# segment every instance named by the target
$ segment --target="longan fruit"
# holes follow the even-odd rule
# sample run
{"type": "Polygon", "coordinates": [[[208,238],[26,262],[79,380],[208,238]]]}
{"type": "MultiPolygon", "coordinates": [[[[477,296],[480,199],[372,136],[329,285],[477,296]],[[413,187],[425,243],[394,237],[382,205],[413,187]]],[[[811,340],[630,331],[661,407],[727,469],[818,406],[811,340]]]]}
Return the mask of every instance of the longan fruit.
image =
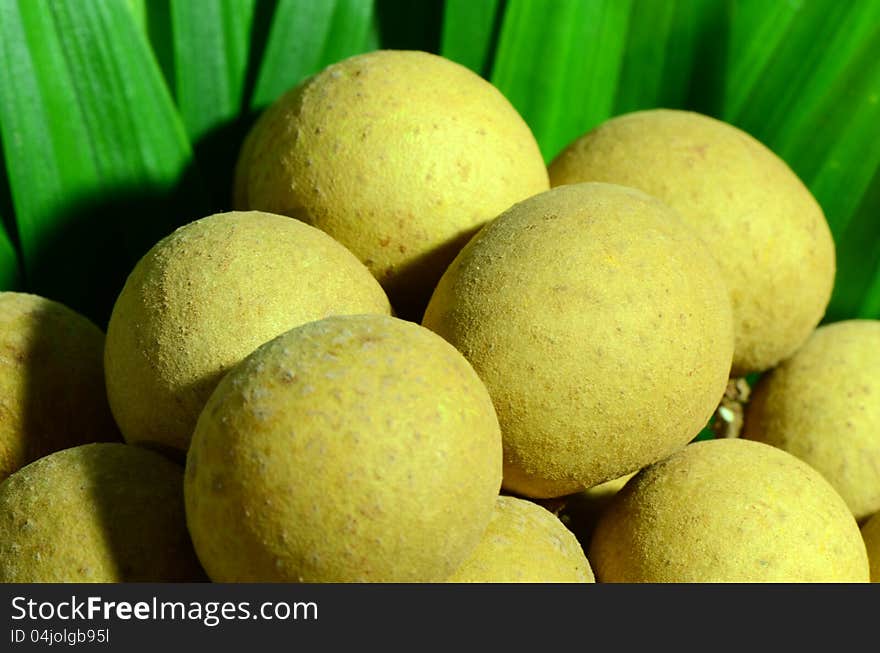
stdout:
{"type": "Polygon", "coordinates": [[[255,211],[218,213],[187,224],[157,243],[136,265],[115,303],[109,324],[104,355],[107,391],[112,412],[127,442],[146,444],[180,455],[186,452],[200,412],[222,376],[261,344],[300,324],[337,314],[362,313],[388,314],[391,310],[386,294],[365,267],[349,251],[320,230],[279,215],[255,211]]]}
{"type": "Polygon", "coordinates": [[[730,292],[735,324],[735,349],[731,374],[737,377],[769,369],[792,354],[804,342],[823,317],[831,295],[836,269],[834,241],[821,207],[796,174],[775,153],[747,133],[725,122],[694,112],[654,108],[614,117],[572,142],[548,166],[552,186],[592,181],[622,184],[638,188],[661,199],[674,209],[702,240],[720,265],[730,292]]]}
{"type": "Polygon", "coordinates": [[[462,251],[439,281],[422,322],[458,348],[474,367],[491,393],[502,429],[505,456],[504,489],[533,499],[567,495],[629,473],[680,449],[698,434],[715,410],[727,384],[733,349],[733,327],[728,293],[717,265],[696,237],[664,203],[640,191],[616,185],[591,183],[562,186],[520,202],[484,228],[462,251]]]}
{"type": "Polygon", "coordinates": [[[187,519],[198,555],[211,579],[222,582],[429,582],[445,580],[476,546],[489,521],[501,483],[501,435],[491,399],[472,367],[451,345],[420,325],[384,315],[334,316],[294,328],[257,349],[221,381],[200,416],[187,458],[185,484],[187,519]]]}
{"type": "Polygon", "coordinates": [[[819,327],[793,356],[762,377],[753,390],[746,408],[743,437],[779,447],[803,460],[823,474],[846,501],[858,521],[880,510],[880,320],[842,320],[819,327]]]}
{"type": "Polygon", "coordinates": [[[599,582],[687,582],[708,583],[731,582],[867,582],[869,577],[867,552],[856,522],[842,498],[817,471],[791,454],[766,444],[735,438],[696,441],[668,458],[643,469],[616,495],[596,526],[588,555],[599,582]]]}
{"type": "Polygon", "coordinates": [[[288,92],[265,111],[246,138],[236,168],[235,207],[265,210],[297,218],[324,230],[355,253],[381,282],[399,315],[418,321],[437,280],[463,245],[484,224],[516,202],[549,188],[546,166],[531,130],[507,99],[487,81],[462,65],[425,51],[381,50],[358,55],[329,66],[288,92]]]}
{"type": "Polygon", "coordinates": [[[112,416],[106,394],[103,363],[104,333],[90,320],[63,304],[34,294],[14,292],[0,292],[0,481],[27,464],[51,453],[77,445],[100,441],[120,441],[121,437],[112,416]]]}
{"type": "Polygon", "coordinates": [[[50,454],[22,468],[0,484],[0,582],[31,583],[56,582],[177,582],[204,581],[205,577],[196,557],[186,527],[183,498],[183,468],[159,453],[123,443],[97,443],[73,447],[50,454]]]}

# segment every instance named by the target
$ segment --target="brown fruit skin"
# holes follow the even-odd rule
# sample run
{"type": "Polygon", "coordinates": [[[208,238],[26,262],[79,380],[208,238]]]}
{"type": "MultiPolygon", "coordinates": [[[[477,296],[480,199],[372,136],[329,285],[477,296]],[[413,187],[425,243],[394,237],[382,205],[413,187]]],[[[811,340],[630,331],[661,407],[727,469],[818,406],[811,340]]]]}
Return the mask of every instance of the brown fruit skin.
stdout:
{"type": "Polygon", "coordinates": [[[30,462],[56,451],[77,445],[99,441],[120,441],[121,437],[111,414],[105,390],[103,362],[104,333],[88,319],[64,305],[37,295],[13,292],[0,292],[0,481],[30,462]]]}
{"type": "Polygon", "coordinates": [[[712,415],[726,387],[733,348],[732,321],[727,291],[714,260],[667,206],[638,190],[607,184],[578,184],[556,188],[519,203],[490,223],[466,246],[445,273],[433,295],[422,322],[457,347],[473,365],[491,393],[503,432],[505,455],[504,489],[531,498],[560,497],[623,475],[666,456],[693,439],[712,415]]]}
{"type": "Polygon", "coordinates": [[[861,528],[861,532],[866,546],[870,565],[870,578],[872,583],[880,583],[880,511],[866,521],[861,528]]]}
{"type": "Polygon", "coordinates": [[[570,144],[549,166],[551,186],[589,181],[617,183],[638,188],[661,199],[674,209],[706,244],[723,270],[733,305],[736,344],[732,370],[733,377],[769,369],[792,354],[805,341],[824,315],[833,287],[836,266],[834,243],[822,209],[801,181],[777,155],[747,133],[721,121],[693,112],[658,109],[636,112],[612,118],[570,144]]]}
{"type": "Polygon", "coordinates": [[[257,349],[223,379],[200,416],[188,457],[184,484],[188,523],[198,555],[211,579],[220,582],[431,582],[444,580],[476,546],[489,521],[501,483],[501,435],[490,397],[470,365],[450,344],[416,324],[384,315],[334,316],[293,329],[257,349]]]}
{"type": "Polygon", "coordinates": [[[446,581],[452,583],[594,583],[595,579],[586,556],[574,535],[549,511],[528,500],[503,495],[498,497],[490,522],[480,542],[468,558],[446,581]]]}
{"type": "Polygon", "coordinates": [[[418,321],[434,286],[451,260],[479,227],[519,200],[550,188],[544,160],[530,129],[506,98],[486,80],[459,64],[427,52],[384,50],[355,56],[328,67],[282,96],[262,115],[245,140],[236,169],[234,206],[275,212],[297,218],[326,231],[356,254],[382,283],[399,315],[418,321]]]}
{"type": "Polygon", "coordinates": [[[741,582],[867,582],[869,577],[868,557],[856,522],[842,498],[816,470],[786,452],[765,444],[739,439],[696,441],[667,459],[642,469],[614,498],[595,529],[588,555],[599,582],[696,583],[741,582]]]}
{"type": "Polygon", "coordinates": [[[123,443],[100,443],[80,446],[53,453],[19,470],[0,485],[0,582],[31,583],[58,582],[62,583],[171,582],[205,581],[204,574],[195,556],[186,528],[182,492],[183,468],[157,453],[123,443]]]}
{"type": "Polygon", "coordinates": [[[820,326],[793,356],[762,377],[754,389],[746,409],[743,437],[778,447],[800,458],[823,474],[847,502],[856,519],[860,520],[880,510],[880,320],[849,320],[820,326]]]}
{"type": "Polygon", "coordinates": [[[366,313],[390,314],[390,303],[378,284],[356,257],[322,231],[282,216],[255,211],[219,213],[187,224],[160,241],[136,264],[115,304],[110,318],[104,355],[108,398],[114,415],[127,442],[145,444],[178,454],[185,453],[201,409],[223,375],[260,345],[295,326],[333,314],[366,313]]]}

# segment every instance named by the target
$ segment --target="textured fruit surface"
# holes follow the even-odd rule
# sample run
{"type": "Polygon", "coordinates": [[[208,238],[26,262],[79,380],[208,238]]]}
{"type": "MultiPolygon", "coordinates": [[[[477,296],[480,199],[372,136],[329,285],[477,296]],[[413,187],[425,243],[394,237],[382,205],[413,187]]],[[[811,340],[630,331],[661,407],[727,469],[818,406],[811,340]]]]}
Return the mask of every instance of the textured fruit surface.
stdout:
{"type": "Polygon", "coordinates": [[[277,100],[260,118],[243,145],[236,173],[235,208],[261,209],[299,218],[326,231],[353,251],[382,282],[399,314],[417,319],[444,269],[478,228],[514,203],[549,187],[546,168],[532,132],[506,98],[491,84],[459,64],[426,52],[383,50],[355,56],[326,68],[277,100]]]}
{"type": "Polygon", "coordinates": [[[595,581],[590,565],[577,539],[552,513],[530,501],[508,496],[499,496],[487,529],[480,542],[462,566],[449,577],[448,582],[457,583],[589,583],[595,581]]]}
{"type": "Polygon", "coordinates": [[[213,581],[354,582],[424,582],[444,580],[475,547],[488,523],[501,484],[501,435],[489,395],[467,361],[450,345],[423,327],[390,316],[336,316],[295,328],[259,348],[223,379],[200,417],[187,459],[185,489],[188,522],[199,557],[213,581]]]}
{"type": "Polygon", "coordinates": [[[672,453],[695,437],[715,410],[727,383],[733,348],[732,321],[727,291],[717,266],[690,230],[664,204],[640,191],[610,184],[575,184],[548,191],[517,204],[487,226],[465,247],[440,280],[422,323],[456,346],[474,366],[493,398],[503,433],[505,458],[504,486],[515,494],[539,498],[562,496],[626,474],[672,453]]]}
{"type": "Polygon", "coordinates": [[[363,313],[390,313],[389,301],[377,282],[351,253],[320,230],[282,216],[254,211],[219,213],[188,224],[156,244],[136,265],[116,302],[108,328],[105,356],[108,395],[113,413],[127,442],[143,442],[185,451],[201,409],[225,372],[264,342],[296,326],[334,314],[363,313]]]}
{"type": "Polygon", "coordinates": [[[78,446],[51,454],[19,470],[0,485],[0,582],[32,583],[39,582],[183,582],[205,580],[186,530],[182,490],[183,469],[158,453],[123,443],[100,443],[78,446]]]}
{"type": "Polygon", "coordinates": [[[872,583],[880,583],[880,512],[868,519],[861,529],[862,535],[865,542],[870,563],[870,577],[872,583]]]}
{"type": "Polygon", "coordinates": [[[602,514],[608,507],[613,499],[635,473],[634,472],[600,484],[564,498],[564,503],[558,513],[559,518],[575,536],[585,551],[589,549],[589,545],[597,523],[602,514]]]}
{"type": "Polygon", "coordinates": [[[867,582],[869,577],[868,558],[857,524],[842,498],[818,472],[790,454],[765,444],[739,439],[722,439],[696,442],[667,459],[641,470],[617,495],[598,523],[588,554],[599,582],[867,582]]]}
{"type": "Polygon", "coordinates": [[[785,450],[803,460],[822,473],[846,501],[856,518],[860,520],[880,510],[880,320],[850,320],[825,325],[817,329],[796,354],[762,378],[753,390],[747,409],[743,437],[767,443],[785,450]]]}
{"type": "Polygon", "coordinates": [[[104,334],[97,326],[83,316],[62,304],[33,294],[0,291],[0,481],[28,463],[55,451],[86,443],[121,439],[108,405],[104,381],[103,360],[104,334]]]}
{"type": "Polygon", "coordinates": [[[552,186],[589,181],[617,183],[641,189],[668,203],[703,240],[722,268],[733,306],[736,339],[733,369],[734,376],[769,369],[792,354],[807,338],[824,315],[835,279],[835,248],[823,211],[803,183],[775,153],[746,133],[724,122],[693,112],[650,109],[613,118],[575,141],[556,157],[549,167],[552,186]]]}

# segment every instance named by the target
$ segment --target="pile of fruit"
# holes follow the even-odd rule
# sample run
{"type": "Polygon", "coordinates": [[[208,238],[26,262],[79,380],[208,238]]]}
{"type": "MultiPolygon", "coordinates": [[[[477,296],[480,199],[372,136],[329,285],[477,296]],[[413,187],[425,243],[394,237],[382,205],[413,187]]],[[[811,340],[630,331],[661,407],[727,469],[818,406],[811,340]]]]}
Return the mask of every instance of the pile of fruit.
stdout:
{"type": "Polygon", "coordinates": [[[464,67],[423,51],[377,51],[335,63],[285,94],[260,117],[243,144],[235,175],[234,209],[188,223],[158,242],[134,267],[116,301],[106,332],[55,300],[19,293],[0,294],[0,582],[245,581],[320,582],[880,582],[880,321],[859,319],[820,326],[834,285],[835,248],[823,211],[795,174],[765,146],[732,125],[696,113],[656,109],[615,117],[570,144],[547,168],[529,127],[497,89],[464,67]],[[697,437],[713,418],[734,427],[715,439],[697,437]]]}

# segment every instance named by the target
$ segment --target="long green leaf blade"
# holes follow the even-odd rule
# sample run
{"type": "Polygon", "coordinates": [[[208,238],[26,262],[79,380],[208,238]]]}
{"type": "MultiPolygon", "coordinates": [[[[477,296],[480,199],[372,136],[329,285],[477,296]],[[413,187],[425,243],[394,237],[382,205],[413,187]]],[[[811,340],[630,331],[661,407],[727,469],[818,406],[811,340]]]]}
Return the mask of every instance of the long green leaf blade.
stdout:
{"type": "Polygon", "coordinates": [[[176,77],[176,100],[191,142],[196,142],[213,129],[238,116],[242,103],[249,49],[249,42],[256,0],[172,0],[171,7],[176,77]]]}
{"type": "Polygon", "coordinates": [[[261,109],[303,79],[330,64],[349,56],[373,49],[375,42],[374,5],[373,0],[279,0],[251,104],[254,109],[261,109]]]}
{"type": "Polygon", "coordinates": [[[843,233],[836,236],[838,267],[835,289],[827,319],[831,321],[853,318],[880,319],[880,218],[880,169],[878,169],[859,207],[852,217],[843,233]]]}
{"type": "Polygon", "coordinates": [[[0,117],[5,159],[29,289],[63,301],[103,323],[125,278],[139,255],[174,226],[199,216],[201,208],[199,184],[186,184],[185,176],[192,173],[192,154],[182,125],[144,36],[127,5],[117,0],[89,4],[69,1],[35,2],[0,2],[0,86],[17,90],[0,96],[0,117]]]}
{"type": "Polygon", "coordinates": [[[553,3],[553,11],[548,11],[547,3],[536,0],[512,0],[508,3],[492,79],[529,122],[548,160],[572,140],[613,115],[653,107],[686,108],[712,114],[721,106],[724,88],[717,70],[724,70],[724,33],[729,17],[729,4],[723,0],[565,0],[553,3]]]}
{"type": "Polygon", "coordinates": [[[488,76],[488,69],[494,55],[495,27],[502,11],[500,0],[446,0],[443,19],[443,29],[441,39],[441,54],[445,57],[464,65],[479,74],[488,76]]]}
{"type": "Polygon", "coordinates": [[[721,0],[633,0],[614,109],[614,115],[653,107],[686,108],[712,114],[720,107],[723,95],[723,77],[716,72],[724,67],[724,31],[729,20],[728,3],[721,0]]]}
{"type": "Polygon", "coordinates": [[[825,211],[839,251],[837,281],[826,319],[835,320],[858,315],[880,317],[878,307],[880,220],[880,194],[877,187],[880,182],[880,3],[872,1],[779,3],[767,12],[767,3],[750,0],[737,1],[731,25],[730,69],[723,117],[756,136],[785,159],[810,188],[825,211]]]}
{"type": "Polygon", "coordinates": [[[18,289],[20,280],[19,273],[18,258],[15,249],[4,228],[0,225],[0,291],[5,291],[18,289]]]}
{"type": "Polygon", "coordinates": [[[39,261],[43,244],[51,241],[55,232],[66,229],[70,220],[65,211],[65,203],[73,201],[98,173],[94,160],[80,153],[76,144],[87,141],[88,135],[81,120],[51,120],[56,115],[69,115],[78,109],[64,100],[75,96],[69,73],[63,63],[64,57],[48,4],[23,2],[0,4],[0,87],[7,89],[16,88],[16,93],[4,93],[0,98],[0,117],[6,166],[15,207],[27,277],[40,277],[39,261]],[[39,47],[31,47],[28,43],[40,34],[39,47]],[[50,80],[47,73],[56,65],[54,79],[50,80]]]}
{"type": "Polygon", "coordinates": [[[257,0],[171,0],[171,30],[173,35],[174,87],[176,101],[190,140],[193,144],[200,169],[209,183],[214,210],[229,210],[231,203],[232,171],[248,125],[242,117],[242,112],[254,19],[257,0]]]}
{"type": "MultiPolygon", "coordinates": [[[[0,139],[0,290],[16,290],[20,288],[21,278],[20,255],[16,244],[17,230],[14,219],[14,214],[6,169],[5,161],[2,155],[2,139],[0,139]]],[[[0,57],[2,57],[2,46],[0,46],[0,57]]]]}
{"type": "Polygon", "coordinates": [[[612,114],[631,9],[631,0],[558,0],[548,12],[547,3],[538,0],[510,0],[503,22],[492,81],[511,101],[531,127],[546,159],[550,159],[571,140],[612,114]]]}
{"type": "Polygon", "coordinates": [[[132,13],[136,23],[142,31],[146,32],[148,28],[147,0],[126,0],[127,3],[132,13]]]}

